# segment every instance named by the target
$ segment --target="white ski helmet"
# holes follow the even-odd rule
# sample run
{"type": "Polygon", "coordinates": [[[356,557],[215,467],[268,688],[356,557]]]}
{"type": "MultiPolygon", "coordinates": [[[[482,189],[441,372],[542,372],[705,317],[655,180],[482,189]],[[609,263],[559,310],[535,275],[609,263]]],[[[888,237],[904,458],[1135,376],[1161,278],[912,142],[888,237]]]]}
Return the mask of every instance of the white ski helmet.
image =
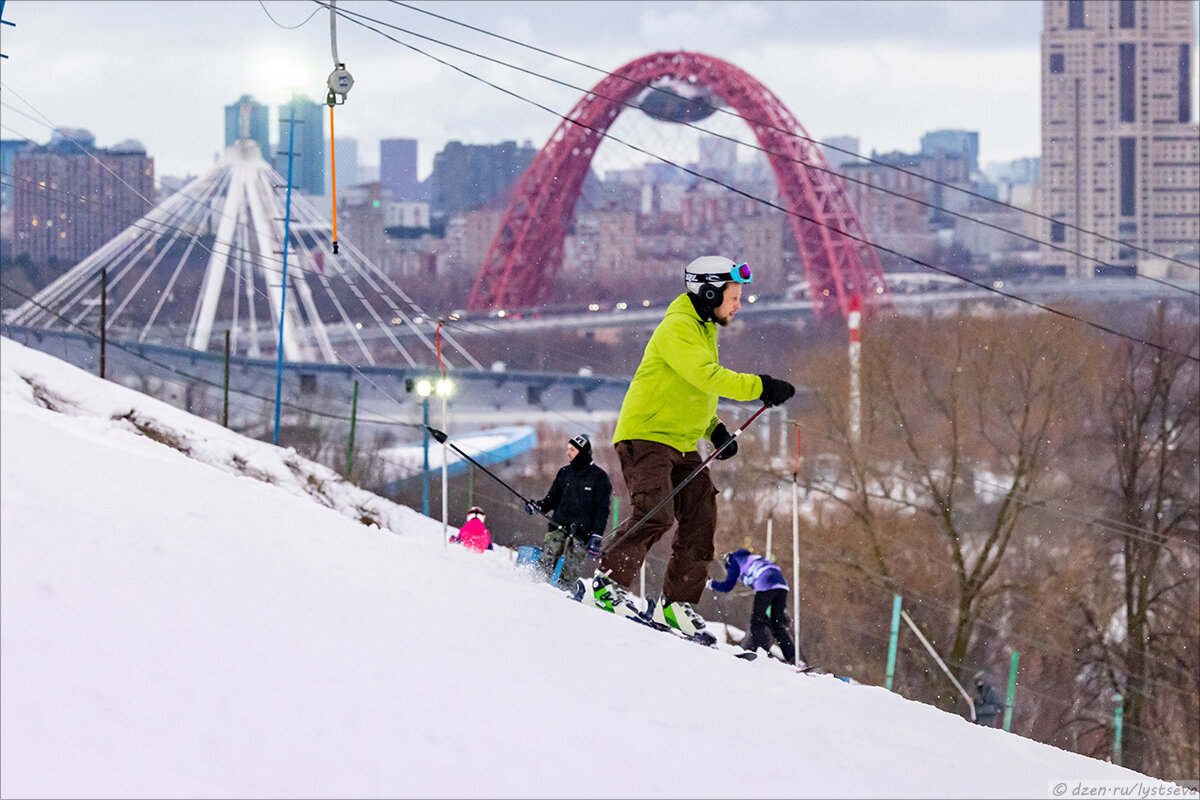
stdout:
{"type": "Polygon", "coordinates": [[[705,256],[693,260],[685,269],[684,277],[687,291],[708,308],[713,309],[721,304],[724,285],[731,281],[745,284],[752,282],[752,272],[746,263],[736,263],[726,257],[718,256],[705,256]]]}

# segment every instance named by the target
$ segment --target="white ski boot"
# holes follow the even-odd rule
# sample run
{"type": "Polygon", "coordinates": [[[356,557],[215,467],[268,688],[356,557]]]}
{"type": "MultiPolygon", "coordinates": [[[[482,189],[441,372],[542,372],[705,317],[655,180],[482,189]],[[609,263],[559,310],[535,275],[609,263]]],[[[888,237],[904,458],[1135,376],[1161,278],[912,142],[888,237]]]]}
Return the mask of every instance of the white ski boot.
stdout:
{"type": "Polygon", "coordinates": [[[706,624],[702,617],[692,608],[691,604],[683,602],[666,602],[665,598],[653,606],[651,618],[653,622],[666,626],[679,632],[686,637],[707,643],[715,643],[716,639],[706,628],[706,624]]]}
{"type": "Polygon", "coordinates": [[[583,585],[582,602],[622,616],[641,619],[642,614],[624,588],[617,584],[597,569],[592,579],[590,586],[583,585]]]}

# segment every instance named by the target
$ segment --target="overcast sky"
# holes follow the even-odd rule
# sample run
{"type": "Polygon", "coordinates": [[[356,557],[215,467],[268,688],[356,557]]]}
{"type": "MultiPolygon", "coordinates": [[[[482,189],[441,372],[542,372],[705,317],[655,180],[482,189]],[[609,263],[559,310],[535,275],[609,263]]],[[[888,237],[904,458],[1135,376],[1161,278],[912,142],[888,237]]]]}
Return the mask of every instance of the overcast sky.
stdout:
{"type": "MultiPolygon", "coordinates": [[[[685,49],[715,55],[742,68],[773,91],[814,139],[857,135],[863,151],[917,150],[922,133],[947,127],[979,131],[982,164],[1040,154],[1040,90],[1039,63],[1042,4],[1036,0],[923,2],[886,1],[800,2],[420,2],[414,6],[607,71],[654,51],[685,49]]],[[[87,128],[102,147],[133,138],[145,144],[160,176],[203,173],[224,145],[223,108],[247,93],[272,107],[273,137],[278,106],[295,90],[322,102],[331,65],[330,12],[310,0],[235,0],[231,2],[88,2],[9,0],[3,17],[17,26],[1,28],[3,137],[47,141],[52,127],[87,128]]],[[[559,120],[513,93],[565,114],[603,74],[385,1],[339,0],[336,6],[581,88],[566,88],[392,28],[378,28],[426,55],[341,18],[337,24],[337,51],[356,81],[345,105],[335,109],[336,136],[357,138],[360,163],[378,165],[380,138],[417,138],[421,176],[427,175],[434,155],[449,140],[483,144],[511,140],[543,146],[559,120]],[[434,60],[431,54],[506,89],[506,93],[434,60]]],[[[609,167],[643,159],[610,143],[602,151],[609,167]]]]}

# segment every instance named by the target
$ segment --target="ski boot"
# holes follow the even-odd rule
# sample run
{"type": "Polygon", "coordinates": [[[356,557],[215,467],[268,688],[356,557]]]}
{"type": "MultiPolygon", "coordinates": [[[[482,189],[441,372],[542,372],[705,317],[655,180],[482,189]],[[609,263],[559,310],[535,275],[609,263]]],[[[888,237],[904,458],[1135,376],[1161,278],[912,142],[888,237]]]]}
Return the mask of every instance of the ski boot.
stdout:
{"type": "Polygon", "coordinates": [[[624,589],[597,569],[592,579],[590,587],[580,585],[577,589],[583,589],[581,601],[613,613],[638,620],[642,620],[642,614],[636,607],[633,600],[624,589]]]}
{"type": "Polygon", "coordinates": [[[691,604],[683,602],[667,602],[664,597],[660,602],[651,604],[649,617],[653,622],[677,631],[683,636],[711,646],[716,643],[716,637],[707,631],[705,622],[701,616],[692,608],[691,604]]]}

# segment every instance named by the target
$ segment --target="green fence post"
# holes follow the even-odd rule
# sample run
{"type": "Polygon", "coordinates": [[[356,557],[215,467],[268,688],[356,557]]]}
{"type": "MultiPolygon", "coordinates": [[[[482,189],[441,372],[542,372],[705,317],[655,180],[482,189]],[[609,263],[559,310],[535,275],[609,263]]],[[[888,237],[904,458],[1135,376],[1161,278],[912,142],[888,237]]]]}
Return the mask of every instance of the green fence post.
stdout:
{"type": "Polygon", "coordinates": [[[885,688],[890,692],[893,687],[894,673],[897,649],[901,607],[901,596],[897,594],[894,597],[887,665],[885,688]]]}
{"type": "Polygon", "coordinates": [[[1011,655],[1010,670],[1003,723],[1003,730],[1010,731],[1014,701],[1015,701],[1015,691],[1019,657],[1019,652],[1014,650],[1011,655]]]}
{"type": "Polygon", "coordinates": [[[619,499],[617,495],[613,493],[611,500],[611,530],[615,531],[618,523],[619,499]]]}
{"type": "Polygon", "coordinates": [[[1123,717],[1123,695],[1119,692],[1114,695],[1115,708],[1114,715],[1114,735],[1112,753],[1112,764],[1121,765],[1122,751],[1123,717]]]}
{"type": "Polygon", "coordinates": [[[346,475],[348,479],[352,470],[354,451],[354,446],[356,423],[357,401],[359,386],[357,379],[354,383],[352,406],[351,422],[346,464],[346,475]]]}

